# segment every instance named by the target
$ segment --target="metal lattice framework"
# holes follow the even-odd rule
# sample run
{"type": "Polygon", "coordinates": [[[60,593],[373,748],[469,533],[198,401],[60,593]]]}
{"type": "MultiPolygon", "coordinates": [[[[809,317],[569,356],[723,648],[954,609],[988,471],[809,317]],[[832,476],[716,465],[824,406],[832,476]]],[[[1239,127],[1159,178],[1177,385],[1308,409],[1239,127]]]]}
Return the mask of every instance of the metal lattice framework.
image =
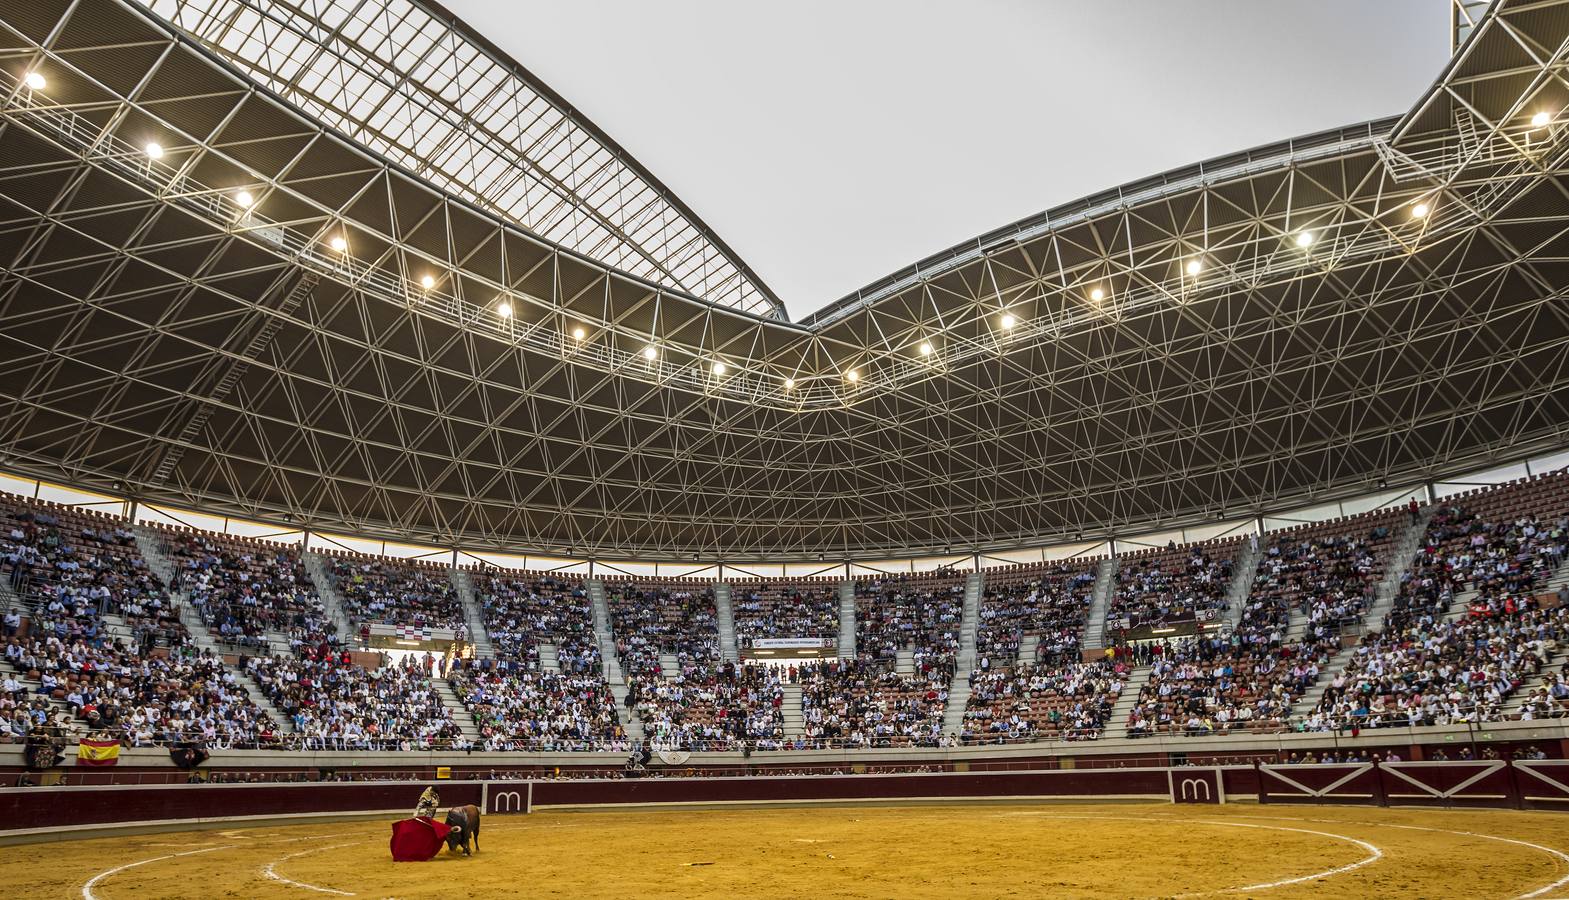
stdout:
{"type": "Polygon", "coordinates": [[[150,0],[150,9],[201,41],[207,48],[312,116],[453,194],[521,224],[553,242],[655,283],[762,316],[783,318],[783,305],[746,265],[686,207],[623,150],[541,82],[438,5],[410,0],[150,0]]]}
{"type": "MultiPolygon", "coordinates": [[[[795,325],[707,301],[643,270],[624,271],[528,228],[435,151],[367,137],[353,75],[331,88],[254,70],[282,68],[229,37],[272,33],[245,16],[304,17],[303,8],[266,3],[154,4],[183,27],[119,0],[46,0],[0,11],[0,361],[0,452],[11,467],[167,502],[419,542],[579,553],[784,557],[982,548],[1188,523],[1365,491],[1386,477],[1414,477],[1569,443],[1569,200],[1565,180],[1569,0],[1497,3],[1476,20],[1453,63],[1408,115],[1237,154],[1054,209],[918,263],[795,325]]],[[[376,3],[296,31],[306,36],[379,28],[417,8],[376,3]]],[[[360,35],[358,64],[372,66],[380,45],[360,35]]],[[[327,35],[288,47],[339,48],[327,35]]]]}

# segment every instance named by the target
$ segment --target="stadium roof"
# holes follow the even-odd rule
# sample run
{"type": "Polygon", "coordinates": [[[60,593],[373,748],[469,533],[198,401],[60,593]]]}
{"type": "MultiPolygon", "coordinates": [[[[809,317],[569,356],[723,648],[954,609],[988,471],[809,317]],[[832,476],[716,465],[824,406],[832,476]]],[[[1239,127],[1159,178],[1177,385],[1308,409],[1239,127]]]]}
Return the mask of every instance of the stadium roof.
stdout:
{"type": "Polygon", "coordinates": [[[296,3],[267,0],[149,0],[152,10],[201,42],[202,46],[314,117],[446,191],[522,225],[549,240],[654,283],[762,316],[783,318],[782,303],[691,210],[590,121],[504,53],[436,3],[419,0],[312,0],[296,3]]]}
{"type": "MultiPolygon", "coordinates": [[[[240,38],[289,7],[272,3],[215,5],[225,25],[181,20],[204,41],[123,0],[44,0],[0,10],[0,360],[0,463],[146,498],[315,527],[476,548],[739,557],[966,550],[1196,522],[1363,492],[1386,479],[1417,478],[1569,444],[1569,223],[1565,176],[1569,0],[1501,2],[1486,11],[1435,86],[1404,116],[1264,147],[1124,186],[1016,223],[921,262],[798,324],[762,316],[639,268],[659,241],[620,257],[554,236],[442,166],[452,159],[395,131],[396,115],[365,127],[367,81],[334,61],[331,79],[314,82],[319,53],[283,79],[240,38]]],[[[333,22],[336,35],[392,29],[377,3],[374,20],[333,22]]],[[[434,73],[386,98],[444,97],[434,73]]],[[[438,10],[430,26],[482,45],[438,10]]],[[[549,95],[513,65],[516,89],[549,95]]],[[[177,19],[206,5],[155,4],[177,19]]],[[[621,216],[597,204],[572,215],[621,216]]]]}

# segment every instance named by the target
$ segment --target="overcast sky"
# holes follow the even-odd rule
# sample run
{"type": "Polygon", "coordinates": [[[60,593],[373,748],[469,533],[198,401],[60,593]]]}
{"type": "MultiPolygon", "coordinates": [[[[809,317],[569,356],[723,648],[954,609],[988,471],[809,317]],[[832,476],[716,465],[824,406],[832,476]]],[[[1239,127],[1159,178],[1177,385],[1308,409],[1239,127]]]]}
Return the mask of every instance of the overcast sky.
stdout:
{"type": "Polygon", "coordinates": [[[648,0],[447,0],[447,5],[581,110],[695,210],[778,294],[796,319],[931,253],[1041,210],[1145,176],[1247,147],[1406,110],[1438,74],[1448,55],[1447,0],[1153,0],[915,2],[648,0]]]}

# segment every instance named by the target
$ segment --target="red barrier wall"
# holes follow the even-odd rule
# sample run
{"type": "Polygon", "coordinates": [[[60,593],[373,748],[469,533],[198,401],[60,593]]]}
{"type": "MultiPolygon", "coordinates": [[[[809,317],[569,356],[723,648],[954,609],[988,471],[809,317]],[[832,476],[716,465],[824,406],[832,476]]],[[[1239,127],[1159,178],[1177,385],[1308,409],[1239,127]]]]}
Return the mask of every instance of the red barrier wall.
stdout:
{"type": "Polygon", "coordinates": [[[788,777],[764,777],[535,782],[532,801],[536,806],[659,803],[744,802],[883,799],[960,798],[1168,796],[1167,769],[1143,769],[1058,770],[1039,772],[957,773],[788,777]]]}
{"type": "MultiPolygon", "coordinates": [[[[1064,798],[1091,801],[1119,798],[1177,798],[1179,784],[1189,784],[1190,800],[1255,800],[1267,803],[1470,806],[1569,810],[1569,760],[1511,763],[1499,761],[1420,763],[1106,769],[868,775],[784,776],[516,781],[441,781],[443,806],[475,803],[494,813],[520,811],[527,805],[548,806],[819,801],[1064,798]],[[1200,798],[1197,781],[1213,788],[1200,798]]],[[[426,782],[311,783],[307,784],[80,786],[0,789],[0,833],[35,828],[365,812],[407,815],[426,782]]]]}
{"type": "MultiPolygon", "coordinates": [[[[189,785],[101,787],[41,787],[0,789],[0,831],[52,826],[115,824],[253,816],[274,816],[392,810],[411,813],[425,785],[421,783],[389,782],[375,783],[272,785],[189,785]]],[[[480,804],[483,785],[475,782],[443,782],[440,787],[443,805],[480,804]]]]}

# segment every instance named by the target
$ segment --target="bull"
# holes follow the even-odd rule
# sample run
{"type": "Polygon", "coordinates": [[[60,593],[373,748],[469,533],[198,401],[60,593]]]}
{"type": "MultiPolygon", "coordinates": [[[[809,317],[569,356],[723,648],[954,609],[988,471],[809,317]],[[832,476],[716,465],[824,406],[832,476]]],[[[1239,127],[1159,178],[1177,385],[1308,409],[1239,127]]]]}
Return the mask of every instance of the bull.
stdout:
{"type": "Polygon", "coordinates": [[[461,847],[465,856],[469,856],[471,839],[475,853],[479,851],[479,837],[481,813],[478,807],[472,804],[450,809],[444,823],[452,828],[445,839],[450,853],[461,847]]]}

